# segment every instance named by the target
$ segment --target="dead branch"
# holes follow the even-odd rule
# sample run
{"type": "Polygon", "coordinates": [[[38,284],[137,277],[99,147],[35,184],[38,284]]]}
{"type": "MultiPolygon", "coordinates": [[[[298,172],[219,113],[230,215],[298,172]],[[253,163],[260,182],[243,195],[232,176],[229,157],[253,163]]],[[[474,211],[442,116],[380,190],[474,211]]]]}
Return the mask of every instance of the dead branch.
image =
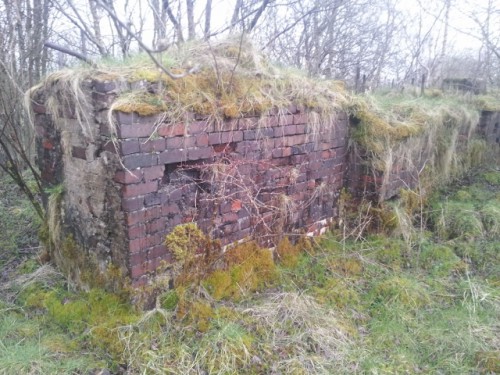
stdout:
{"type": "Polygon", "coordinates": [[[98,67],[97,66],[92,60],[80,53],[61,46],[55,44],[50,42],[45,42],[44,45],[45,47],[56,50],[60,52],[64,53],[77,58],[83,61],[88,64],[94,68],[98,67]]]}

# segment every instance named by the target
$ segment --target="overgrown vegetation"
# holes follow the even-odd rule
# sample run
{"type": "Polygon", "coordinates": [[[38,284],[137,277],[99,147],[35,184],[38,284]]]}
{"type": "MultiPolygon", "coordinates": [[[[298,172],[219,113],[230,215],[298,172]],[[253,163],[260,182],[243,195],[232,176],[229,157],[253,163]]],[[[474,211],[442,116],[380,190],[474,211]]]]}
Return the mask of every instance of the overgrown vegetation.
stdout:
{"type": "MultiPolygon", "coordinates": [[[[39,249],[38,244],[37,232],[40,220],[33,206],[24,196],[18,187],[12,183],[11,178],[7,175],[0,172],[0,260],[0,267],[5,269],[5,273],[9,267],[18,264],[20,260],[25,259],[33,255],[39,249]]],[[[27,178],[27,182],[35,186],[35,182],[27,178]]],[[[36,186],[31,187],[36,191],[36,186]]]]}
{"type": "Polygon", "coordinates": [[[101,62],[98,69],[83,68],[60,71],[48,76],[41,84],[33,88],[28,95],[34,99],[40,89],[47,95],[45,102],[49,112],[55,116],[64,113],[63,108],[74,108],[74,113],[81,124],[85,135],[91,137],[87,107],[89,100],[82,88],[90,78],[104,82],[113,81],[118,84],[118,98],[111,104],[109,121],[113,133],[114,129],[113,111],[134,112],[144,116],[158,115],[161,120],[174,123],[186,119],[186,113],[195,113],[219,123],[225,119],[237,118],[246,115],[259,117],[275,110],[285,111],[289,105],[299,105],[310,111],[312,123],[335,116],[336,111],[346,105],[348,96],[341,82],[309,78],[302,72],[273,65],[245,39],[239,38],[213,43],[187,43],[157,56],[175,75],[195,71],[179,79],[173,79],[162,73],[146,55],[135,56],[124,64],[106,60],[101,62]]]}
{"type": "MultiPolygon", "coordinates": [[[[250,242],[229,249],[218,261],[217,269],[201,276],[200,282],[176,284],[175,288],[161,293],[153,310],[141,312],[132,308],[126,300],[98,289],[85,293],[68,292],[65,280],[49,266],[31,266],[29,259],[18,268],[16,277],[1,287],[0,352],[0,373],[74,373],[106,368],[114,372],[183,374],[204,372],[217,374],[238,373],[447,373],[497,373],[500,365],[500,328],[497,321],[500,311],[500,244],[497,230],[500,217],[500,172],[492,169],[474,175],[430,197],[421,211],[409,196],[401,207],[408,213],[413,229],[405,237],[399,224],[386,233],[370,234],[360,222],[366,219],[362,205],[349,214],[344,210],[343,219],[348,230],[341,226],[311,245],[303,241],[295,246],[285,238],[275,251],[274,262],[270,252],[250,242]]],[[[206,240],[197,235],[196,228],[187,227],[167,242],[178,245],[178,255],[193,262],[181,237],[195,235],[196,248],[206,240]]]]}
{"type": "Polygon", "coordinates": [[[384,194],[391,179],[390,175],[399,171],[408,171],[414,177],[410,183],[412,188],[418,186],[420,192],[429,191],[464,173],[472,167],[480,165],[485,159],[487,147],[485,141],[474,138],[474,133],[482,107],[479,99],[472,99],[468,96],[446,95],[435,89],[423,96],[392,92],[355,98],[350,110],[356,125],[352,135],[355,142],[354,147],[358,147],[370,172],[376,174],[382,174],[381,199],[385,198],[384,194]]]}

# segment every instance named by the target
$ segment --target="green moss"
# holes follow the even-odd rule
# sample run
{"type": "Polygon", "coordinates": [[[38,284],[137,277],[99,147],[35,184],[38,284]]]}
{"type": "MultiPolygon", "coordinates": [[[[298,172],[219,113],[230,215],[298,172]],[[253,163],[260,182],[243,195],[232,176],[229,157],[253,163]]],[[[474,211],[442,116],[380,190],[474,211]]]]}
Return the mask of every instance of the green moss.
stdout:
{"type": "Polygon", "coordinates": [[[219,300],[232,295],[236,286],[234,284],[229,270],[216,270],[205,280],[204,284],[207,288],[214,299],[219,300]]]}
{"type": "Polygon", "coordinates": [[[134,112],[141,116],[151,116],[166,111],[168,107],[166,103],[158,96],[145,92],[140,91],[121,95],[113,104],[113,110],[128,113],[134,112]]]}
{"type": "Polygon", "coordinates": [[[446,276],[455,271],[465,271],[466,265],[453,251],[450,247],[442,245],[435,246],[427,245],[423,249],[420,255],[421,265],[427,270],[437,275],[446,276]]]}
{"type": "Polygon", "coordinates": [[[414,309],[423,307],[431,302],[430,296],[426,286],[413,279],[408,278],[401,276],[392,276],[376,284],[372,292],[374,297],[374,301],[386,304],[392,304],[401,305],[407,308],[414,309]]]}
{"type": "Polygon", "coordinates": [[[297,265],[298,261],[298,257],[300,253],[300,247],[294,245],[289,241],[288,237],[284,237],[279,243],[275,251],[277,258],[281,264],[285,267],[293,268],[297,265]]]}
{"type": "Polygon", "coordinates": [[[215,299],[231,298],[238,300],[247,294],[259,290],[273,282],[277,276],[277,271],[273,259],[271,251],[259,247],[255,242],[252,241],[237,245],[227,250],[224,256],[226,265],[223,270],[217,270],[210,274],[204,282],[205,285],[215,299]]]}
{"type": "Polygon", "coordinates": [[[201,230],[197,227],[195,223],[186,223],[188,224],[177,225],[174,229],[165,239],[165,244],[172,253],[176,262],[182,265],[191,262],[195,257],[200,248],[205,241],[206,237],[201,230]]]}
{"type": "Polygon", "coordinates": [[[500,186],[500,172],[494,171],[488,171],[490,172],[485,172],[482,176],[483,179],[491,185],[500,186]]]}
{"type": "Polygon", "coordinates": [[[400,269],[403,264],[403,258],[405,247],[398,241],[388,241],[388,243],[383,244],[383,246],[379,248],[375,251],[375,256],[376,260],[386,265],[390,266],[394,269],[400,269]]]}
{"type": "Polygon", "coordinates": [[[363,266],[362,262],[358,259],[353,257],[348,257],[346,258],[337,258],[333,259],[329,262],[331,269],[347,277],[360,277],[363,271],[363,266]]]}
{"type": "Polygon", "coordinates": [[[210,327],[210,323],[214,316],[214,312],[211,306],[207,303],[196,301],[189,306],[188,321],[195,324],[197,330],[201,332],[206,332],[210,327]]]}
{"type": "Polygon", "coordinates": [[[495,351],[477,351],[475,358],[477,363],[481,370],[481,373],[490,374],[495,374],[500,373],[500,349],[495,351]]]}
{"type": "Polygon", "coordinates": [[[312,295],[321,303],[326,304],[342,309],[348,307],[352,308],[359,307],[361,300],[359,293],[355,289],[351,287],[350,283],[341,279],[335,278],[331,278],[326,281],[322,287],[312,287],[312,295]]]}
{"type": "Polygon", "coordinates": [[[167,310],[174,310],[177,306],[179,302],[179,297],[176,291],[174,289],[173,291],[169,291],[164,294],[160,297],[160,301],[161,307],[167,310]]]}

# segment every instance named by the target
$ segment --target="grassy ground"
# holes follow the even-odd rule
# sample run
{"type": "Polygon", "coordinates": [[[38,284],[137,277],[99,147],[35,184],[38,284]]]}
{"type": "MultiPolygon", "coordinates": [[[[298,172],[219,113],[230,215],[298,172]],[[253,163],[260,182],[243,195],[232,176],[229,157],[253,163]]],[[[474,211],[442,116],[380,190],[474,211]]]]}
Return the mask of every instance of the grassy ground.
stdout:
{"type": "Polygon", "coordinates": [[[0,278],[0,282],[4,280],[8,277],[9,271],[16,267],[21,262],[32,256],[38,249],[38,242],[37,233],[39,222],[37,219],[35,211],[29,202],[7,176],[0,173],[0,278]]]}
{"type": "MultiPolygon", "coordinates": [[[[108,369],[113,373],[144,374],[234,374],[312,374],[436,374],[500,373],[500,172],[492,169],[474,174],[428,199],[422,207],[407,209],[415,224],[410,230],[401,219],[392,234],[369,234],[356,230],[367,217],[354,213],[355,225],[333,230],[313,246],[284,244],[278,249],[279,261],[275,266],[265,251],[257,250],[259,256],[242,257],[250,248],[228,255],[226,269],[213,273],[194,285],[179,287],[163,294],[152,311],[144,313],[136,311],[120,297],[98,290],[82,293],[69,291],[63,277],[47,265],[37,266],[33,260],[25,259],[0,289],[0,374],[88,374],[100,369],[108,369]]],[[[3,242],[10,238],[16,245],[26,235],[15,231],[29,227],[21,221],[4,227],[13,231],[0,234],[3,242]]],[[[15,254],[15,245],[2,253],[15,254]]],[[[18,216],[3,214],[2,219],[18,216]]]]}

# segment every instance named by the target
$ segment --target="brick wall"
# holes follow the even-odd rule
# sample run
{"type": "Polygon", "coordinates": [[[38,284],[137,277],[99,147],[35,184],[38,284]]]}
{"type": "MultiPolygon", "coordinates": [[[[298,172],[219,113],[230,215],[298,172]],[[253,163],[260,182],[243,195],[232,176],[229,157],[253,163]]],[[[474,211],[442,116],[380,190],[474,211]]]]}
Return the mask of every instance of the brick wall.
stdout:
{"type": "Polygon", "coordinates": [[[163,244],[164,238],[176,225],[194,221],[205,232],[227,244],[246,238],[257,238],[263,245],[274,246],[276,238],[285,233],[300,233],[318,230],[318,222],[336,216],[335,203],[342,186],[346,152],[347,117],[339,113],[334,123],[320,124],[319,128],[310,126],[307,113],[293,106],[277,115],[262,117],[248,117],[216,123],[187,114],[185,122],[170,124],[157,124],[155,118],[140,117],[134,114],[118,113],[118,152],[122,158],[124,169],[115,171],[114,180],[121,185],[122,203],[129,242],[131,276],[136,284],[146,283],[148,272],[154,271],[162,261],[171,261],[171,256],[163,244]]]}
{"type": "Polygon", "coordinates": [[[65,189],[61,218],[65,235],[71,234],[86,253],[96,257],[102,273],[110,263],[119,266],[130,278],[134,286],[144,285],[163,261],[169,262],[173,259],[163,243],[166,235],[177,225],[195,221],[203,231],[227,244],[246,238],[255,238],[264,245],[273,246],[282,234],[316,232],[326,225],[326,220],[336,216],[336,202],[343,183],[346,162],[348,122],[345,112],[322,122],[299,106],[283,108],[265,116],[250,116],[216,122],[188,112],[181,121],[163,123],[160,116],[139,116],[134,113],[115,112],[116,137],[111,136],[107,113],[115,98],[130,87],[123,83],[88,81],[83,88],[88,93],[87,124],[82,127],[75,110],[61,111],[57,116],[47,112],[46,93],[38,93],[34,99],[35,122],[38,134],[38,162],[46,186],[62,183],[65,189]]]}

